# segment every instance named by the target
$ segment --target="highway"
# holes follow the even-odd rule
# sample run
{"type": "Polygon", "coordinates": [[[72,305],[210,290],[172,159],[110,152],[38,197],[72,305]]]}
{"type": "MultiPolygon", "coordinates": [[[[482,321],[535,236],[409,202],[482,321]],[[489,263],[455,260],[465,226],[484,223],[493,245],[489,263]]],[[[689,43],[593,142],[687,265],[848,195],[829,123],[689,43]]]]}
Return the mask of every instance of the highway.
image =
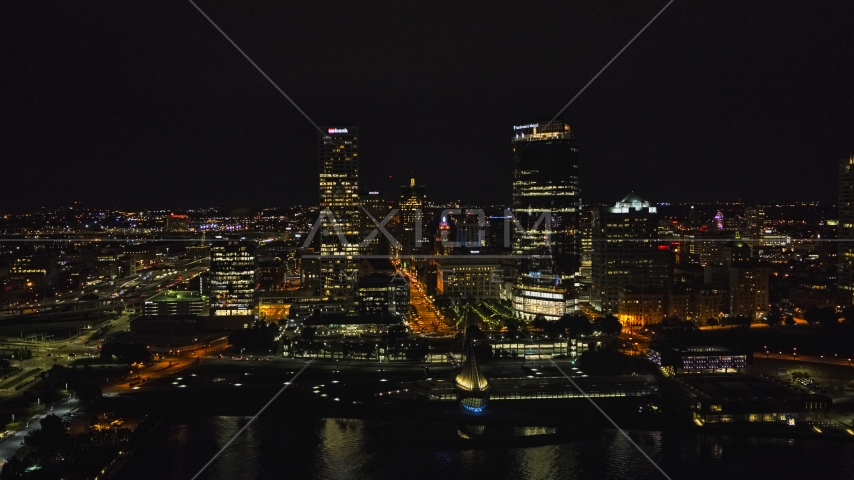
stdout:
{"type": "Polygon", "coordinates": [[[107,309],[130,303],[135,303],[156,293],[161,289],[173,286],[182,281],[186,281],[197,276],[207,268],[202,265],[202,260],[196,260],[177,267],[169,267],[160,270],[146,271],[118,279],[106,281],[55,297],[37,304],[12,306],[0,309],[0,316],[12,317],[19,316],[22,311],[26,314],[55,314],[64,307],[78,306],[80,296],[94,294],[99,297],[99,301],[110,303],[107,309]]]}
{"type": "MultiPolygon", "coordinates": [[[[106,338],[119,332],[129,330],[129,321],[140,313],[125,311],[120,317],[83,330],[69,338],[56,340],[30,340],[13,337],[0,337],[0,347],[23,348],[31,350],[34,356],[30,359],[12,358],[13,366],[18,366],[22,369],[19,375],[23,375],[35,369],[48,370],[55,364],[67,366],[77,360],[98,355],[98,340],[106,338]],[[99,331],[98,338],[91,337],[99,331]]],[[[179,276],[183,282],[205,269],[197,260],[175,269],[156,275],[152,272],[115,282],[106,290],[102,287],[90,287],[83,290],[92,293],[99,289],[98,294],[106,296],[117,295],[115,303],[141,303],[147,298],[156,294],[161,290],[179,283],[179,276]],[[119,293],[128,288],[133,288],[134,292],[119,293]]],[[[66,295],[66,301],[76,303],[77,296],[83,291],[66,295]]],[[[14,376],[0,381],[1,386],[15,378],[14,376]]],[[[7,392],[21,393],[26,387],[19,390],[6,389],[7,392]]],[[[42,318],[48,314],[40,314],[38,318],[42,318]]],[[[62,315],[65,313],[54,313],[50,315],[62,315]]]]}

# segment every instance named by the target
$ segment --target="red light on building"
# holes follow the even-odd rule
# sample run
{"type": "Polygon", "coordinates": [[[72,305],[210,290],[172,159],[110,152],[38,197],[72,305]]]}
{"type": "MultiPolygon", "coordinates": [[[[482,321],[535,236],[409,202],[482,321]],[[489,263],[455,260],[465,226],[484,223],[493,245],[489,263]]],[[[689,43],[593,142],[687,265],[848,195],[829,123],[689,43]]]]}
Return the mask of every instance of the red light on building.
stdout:
{"type": "Polygon", "coordinates": [[[670,250],[670,246],[668,245],[659,245],[657,246],[658,250],[670,250]]]}

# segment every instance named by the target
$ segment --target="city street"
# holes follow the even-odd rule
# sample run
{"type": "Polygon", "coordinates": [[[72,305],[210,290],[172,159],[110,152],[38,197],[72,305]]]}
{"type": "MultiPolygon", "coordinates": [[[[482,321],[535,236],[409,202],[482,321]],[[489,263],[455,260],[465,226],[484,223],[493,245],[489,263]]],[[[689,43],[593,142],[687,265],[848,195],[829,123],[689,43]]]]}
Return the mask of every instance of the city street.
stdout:
{"type": "Polygon", "coordinates": [[[54,406],[45,413],[37,416],[29,420],[29,425],[10,435],[0,439],[0,467],[10,457],[14,455],[21,447],[25,436],[31,431],[39,428],[39,420],[52,413],[61,417],[67,413],[72,411],[78,407],[79,403],[76,398],[71,398],[54,406]]]}
{"type": "Polygon", "coordinates": [[[777,353],[767,352],[754,352],[754,358],[766,358],[780,360],[806,362],[831,365],[848,366],[852,366],[852,361],[854,358],[842,358],[834,356],[812,356],[789,353],[777,353]]]}
{"type": "Polygon", "coordinates": [[[410,319],[410,323],[416,332],[429,333],[449,333],[449,327],[435,306],[423,290],[423,286],[410,276],[410,305],[414,307],[417,316],[410,319]]]}

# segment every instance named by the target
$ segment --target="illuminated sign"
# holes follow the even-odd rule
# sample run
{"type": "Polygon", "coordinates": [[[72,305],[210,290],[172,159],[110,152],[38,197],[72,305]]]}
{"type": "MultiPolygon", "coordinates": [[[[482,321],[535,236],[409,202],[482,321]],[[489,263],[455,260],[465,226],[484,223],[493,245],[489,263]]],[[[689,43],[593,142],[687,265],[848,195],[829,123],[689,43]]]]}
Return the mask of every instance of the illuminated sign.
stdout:
{"type": "Polygon", "coordinates": [[[533,124],[514,126],[513,128],[514,130],[518,130],[531,128],[535,128],[539,126],[539,123],[535,123],[537,124],[533,124]]]}
{"type": "Polygon", "coordinates": [[[328,133],[331,134],[344,134],[348,133],[348,129],[346,128],[328,128],[328,133]]]}

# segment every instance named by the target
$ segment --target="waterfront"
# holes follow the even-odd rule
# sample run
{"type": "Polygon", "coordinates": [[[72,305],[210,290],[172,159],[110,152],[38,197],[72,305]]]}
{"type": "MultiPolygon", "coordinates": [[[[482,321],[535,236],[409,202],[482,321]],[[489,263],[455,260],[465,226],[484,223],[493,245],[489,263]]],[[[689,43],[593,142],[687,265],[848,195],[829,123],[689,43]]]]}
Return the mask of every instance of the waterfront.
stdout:
{"type": "MultiPolygon", "coordinates": [[[[489,432],[448,423],[408,422],[389,422],[343,419],[283,418],[274,415],[258,418],[204,473],[199,479],[237,479],[298,478],[302,479],[495,478],[543,479],[610,478],[654,479],[663,477],[615,430],[563,429],[557,443],[533,444],[527,441],[548,438],[552,430],[531,428],[501,432],[507,439],[485,445],[476,439],[489,437],[489,432]]],[[[629,434],[673,478],[711,479],[854,478],[854,443],[848,442],[700,434],[681,431],[648,432],[634,431],[629,434]]],[[[120,480],[157,479],[190,479],[245,423],[249,417],[223,416],[182,416],[165,419],[115,477],[120,480]]]]}

